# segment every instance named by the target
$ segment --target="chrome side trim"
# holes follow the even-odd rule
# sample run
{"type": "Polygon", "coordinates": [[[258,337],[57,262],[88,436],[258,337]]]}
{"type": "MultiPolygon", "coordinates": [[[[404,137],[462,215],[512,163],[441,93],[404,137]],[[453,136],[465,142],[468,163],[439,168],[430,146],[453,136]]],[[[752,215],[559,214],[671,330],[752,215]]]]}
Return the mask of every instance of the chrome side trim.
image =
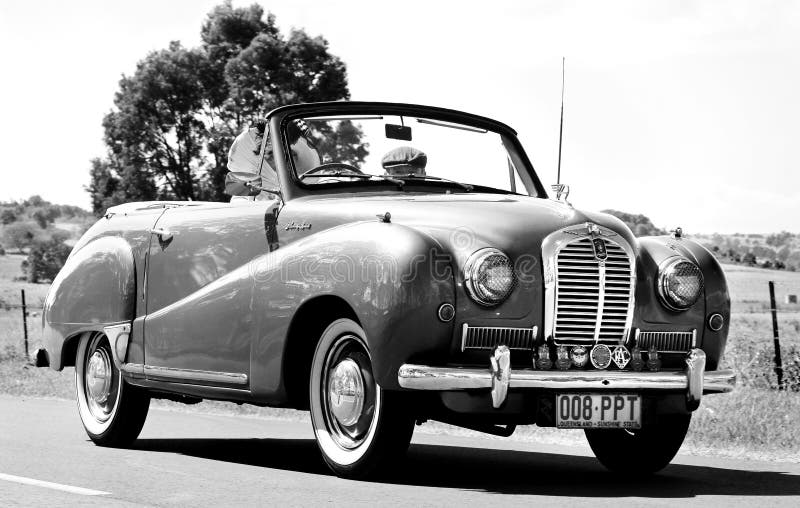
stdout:
{"type": "Polygon", "coordinates": [[[126,363],[119,369],[126,373],[138,376],[144,376],[144,365],[136,363],[126,363]]]}
{"type": "Polygon", "coordinates": [[[179,382],[190,384],[199,382],[203,382],[225,384],[246,385],[248,381],[248,375],[241,373],[233,373],[162,367],[138,364],[128,363],[122,367],[123,372],[139,375],[146,375],[148,379],[152,379],[179,382]]]}

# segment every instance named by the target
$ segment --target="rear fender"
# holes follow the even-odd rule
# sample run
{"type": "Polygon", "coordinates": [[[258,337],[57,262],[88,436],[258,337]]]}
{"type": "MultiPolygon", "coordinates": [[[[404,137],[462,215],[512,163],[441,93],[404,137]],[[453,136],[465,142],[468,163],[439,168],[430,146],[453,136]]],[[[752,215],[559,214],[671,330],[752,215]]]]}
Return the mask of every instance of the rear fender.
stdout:
{"type": "Polygon", "coordinates": [[[57,371],[74,364],[74,349],[72,342],[82,333],[88,331],[102,331],[105,326],[122,323],[130,323],[135,316],[136,292],[136,265],[134,255],[128,242],[119,237],[101,237],[90,242],[72,254],[53,282],[44,303],[43,318],[43,341],[52,368],[57,371]]]}

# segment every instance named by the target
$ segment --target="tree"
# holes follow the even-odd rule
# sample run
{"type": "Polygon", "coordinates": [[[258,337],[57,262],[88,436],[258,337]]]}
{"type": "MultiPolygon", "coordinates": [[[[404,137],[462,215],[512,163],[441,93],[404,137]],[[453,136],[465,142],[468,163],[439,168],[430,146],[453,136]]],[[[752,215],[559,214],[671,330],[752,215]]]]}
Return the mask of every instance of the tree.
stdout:
{"type": "Polygon", "coordinates": [[[776,249],[788,244],[794,236],[791,232],[783,231],[782,232],[768,235],[766,239],[766,244],[775,247],[776,249]]]}
{"type": "MultiPolygon", "coordinates": [[[[132,76],[122,76],[114,101],[114,108],[103,121],[108,157],[91,161],[89,191],[95,214],[101,214],[108,206],[131,200],[166,199],[191,200],[202,199],[227,200],[223,192],[228,150],[235,136],[254,121],[275,108],[288,103],[349,99],[345,63],[329,53],[327,41],[321,37],[311,37],[302,30],[292,30],[286,38],[281,33],[272,14],[267,14],[257,5],[236,9],[228,0],[212,9],[201,29],[201,47],[185,48],[178,42],[172,42],[167,49],[151,52],[138,65],[132,76]]],[[[351,125],[339,139],[351,144],[360,138],[360,132],[351,125]]],[[[358,156],[358,151],[348,154],[358,156]]]]}
{"type": "Polygon", "coordinates": [[[655,226],[647,216],[640,214],[632,214],[625,212],[610,209],[608,210],[603,210],[603,213],[614,215],[625,223],[637,237],[656,235],[661,235],[665,234],[665,231],[655,226]]]}
{"type": "Polygon", "coordinates": [[[35,195],[23,201],[22,205],[25,207],[40,207],[48,203],[39,195],[35,195]]]}
{"type": "Polygon", "coordinates": [[[22,264],[22,268],[29,282],[36,283],[47,280],[52,281],[63,266],[70,252],[70,247],[66,245],[58,239],[52,239],[45,242],[37,242],[31,249],[26,260],[22,264]]]}
{"type": "Polygon", "coordinates": [[[756,256],[751,252],[747,252],[742,258],[742,262],[748,265],[753,266],[757,264],[756,256]]]}
{"type": "Polygon", "coordinates": [[[17,220],[17,216],[13,209],[7,208],[0,213],[0,220],[4,226],[12,223],[17,220]]]}
{"type": "Polygon", "coordinates": [[[29,222],[17,222],[4,227],[4,244],[11,248],[15,248],[20,251],[30,246],[37,237],[35,226],[29,222]]]}
{"type": "Polygon", "coordinates": [[[47,229],[48,225],[52,221],[50,216],[44,208],[36,208],[31,214],[31,216],[41,229],[47,229]]]}

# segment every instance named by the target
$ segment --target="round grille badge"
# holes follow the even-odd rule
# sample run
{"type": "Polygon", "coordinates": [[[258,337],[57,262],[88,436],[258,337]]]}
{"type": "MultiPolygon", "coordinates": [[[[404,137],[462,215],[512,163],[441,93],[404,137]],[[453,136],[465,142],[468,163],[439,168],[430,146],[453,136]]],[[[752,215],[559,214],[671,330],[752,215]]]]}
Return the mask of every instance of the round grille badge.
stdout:
{"type": "Polygon", "coordinates": [[[606,345],[602,344],[598,344],[591,349],[590,356],[590,360],[593,366],[598,369],[606,369],[610,365],[611,361],[611,351],[606,345]]]}
{"type": "Polygon", "coordinates": [[[573,347],[571,351],[570,356],[574,366],[578,368],[583,368],[588,362],[588,356],[586,347],[578,345],[573,347]]]}

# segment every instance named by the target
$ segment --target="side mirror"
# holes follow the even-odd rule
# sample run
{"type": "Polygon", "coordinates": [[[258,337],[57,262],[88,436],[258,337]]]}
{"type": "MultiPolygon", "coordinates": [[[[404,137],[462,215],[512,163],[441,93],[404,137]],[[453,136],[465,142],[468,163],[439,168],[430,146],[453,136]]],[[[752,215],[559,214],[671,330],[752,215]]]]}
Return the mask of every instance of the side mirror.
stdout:
{"type": "Polygon", "coordinates": [[[261,184],[261,176],[257,174],[248,172],[230,172],[226,175],[225,184],[225,193],[231,196],[247,196],[245,197],[255,196],[262,192],[267,192],[272,194],[281,195],[280,189],[272,189],[264,188],[261,184]]]}

